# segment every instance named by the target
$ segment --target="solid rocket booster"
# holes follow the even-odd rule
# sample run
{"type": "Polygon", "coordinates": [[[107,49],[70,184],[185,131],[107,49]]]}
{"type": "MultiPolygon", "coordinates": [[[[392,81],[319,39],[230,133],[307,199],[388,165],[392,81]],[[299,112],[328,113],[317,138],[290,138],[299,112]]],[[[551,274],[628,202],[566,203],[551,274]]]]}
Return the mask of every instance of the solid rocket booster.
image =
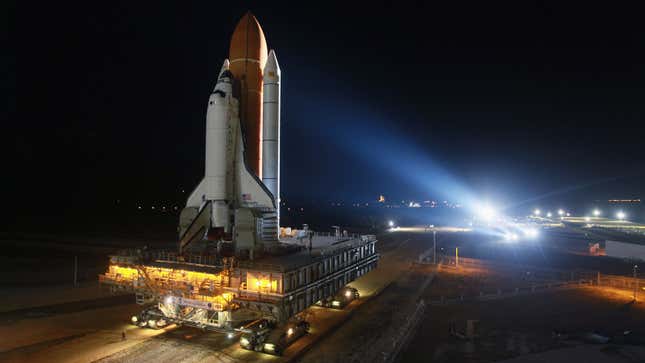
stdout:
{"type": "Polygon", "coordinates": [[[280,100],[281,96],[280,81],[281,74],[279,65],[274,50],[271,50],[268,55],[263,78],[263,125],[262,150],[262,180],[269,191],[273,194],[277,208],[276,212],[279,213],[280,187],[279,181],[280,169],[280,100]]]}
{"type": "Polygon", "coordinates": [[[229,50],[230,70],[239,86],[240,118],[245,137],[245,161],[250,170],[255,173],[258,178],[262,178],[262,146],[261,141],[262,129],[262,84],[262,78],[267,58],[267,46],[264,34],[256,18],[248,11],[237,25],[232,36],[229,50]]]}

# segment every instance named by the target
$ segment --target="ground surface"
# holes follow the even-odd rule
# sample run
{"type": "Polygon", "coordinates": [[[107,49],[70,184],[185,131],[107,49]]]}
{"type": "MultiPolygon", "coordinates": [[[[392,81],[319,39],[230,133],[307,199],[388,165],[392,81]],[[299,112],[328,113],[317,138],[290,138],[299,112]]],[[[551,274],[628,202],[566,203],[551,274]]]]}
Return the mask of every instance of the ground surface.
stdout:
{"type": "MultiPolygon", "coordinates": [[[[402,362],[425,362],[429,359],[438,362],[475,362],[494,361],[563,347],[573,344],[582,344],[580,337],[587,333],[596,332],[611,337],[619,337],[628,329],[645,344],[645,303],[632,304],[630,294],[623,291],[601,290],[594,288],[582,288],[573,290],[558,291],[482,302],[437,306],[429,306],[419,329],[401,357],[402,362]],[[465,330],[466,320],[479,320],[480,338],[470,341],[457,339],[449,333],[450,323],[456,324],[458,330],[465,330]],[[567,340],[559,340],[552,337],[554,331],[564,332],[573,339],[567,340]]],[[[435,281],[439,282],[445,278],[451,279],[455,276],[439,275],[435,281]]],[[[431,287],[425,292],[428,297],[433,292],[431,287]]],[[[641,359],[645,359],[645,351],[641,351],[641,359]]]]}
{"type": "MultiPolygon", "coordinates": [[[[90,278],[80,289],[64,285],[3,288],[0,318],[0,362],[203,362],[264,361],[283,362],[295,358],[303,362],[380,361],[378,354],[392,350],[390,336],[397,333],[420,299],[430,301],[442,296],[476,295],[478,291],[521,286],[528,281],[514,272],[444,270],[435,274],[434,269],[413,267],[411,263],[422,252],[432,247],[432,233],[417,233],[391,233],[379,237],[378,249],[382,256],[379,267],[351,284],[360,290],[362,298],[345,310],[311,308],[312,333],[293,344],[282,358],[239,349],[237,343],[220,334],[202,332],[195,329],[174,326],[161,330],[139,329],[127,324],[128,317],[140,310],[139,306],[116,300],[103,299],[90,278]]],[[[566,349],[580,349],[580,355],[593,354],[580,336],[594,330],[613,337],[629,329],[638,337],[645,335],[645,308],[643,303],[629,304],[631,293],[617,290],[579,289],[474,303],[456,303],[443,306],[428,305],[406,347],[399,357],[401,361],[480,362],[519,358],[531,363],[537,354],[568,354],[566,349]],[[472,342],[459,340],[447,332],[452,323],[462,331],[468,319],[480,321],[480,338],[472,342]],[[566,331],[571,339],[553,340],[553,330],[566,331]]],[[[586,240],[556,233],[539,244],[524,246],[508,246],[480,242],[477,236],[447,230],[439,234],[439,249],[447,256],[459,245],[460,256],[489,258],[503,262],[529,263],[555,268],[564,266],[586,268],[600,267],[608,271],[627,273],[629,266],[619,261],[583,256],[586,240]]],[[[639,359],[639,350],[625,352],[615,347],[601,352],[616,361],[639,359]]],[[[56,258],[66,266],[59,271],[67,280],[70,271],[68,254],[60,251],[56,258]]],[[[86,256],[89,263],[100,260],[98,251],[89,248],[86,256]]],[[[16,262],[26,266],[32,263],[24,247],[21,251],[26,257],[16,262]]],[[[33,267],[22,278],[39,275],[33,267]]],[[[87,265],[86,273],[91,275],[96,267],[87,265]]]]}

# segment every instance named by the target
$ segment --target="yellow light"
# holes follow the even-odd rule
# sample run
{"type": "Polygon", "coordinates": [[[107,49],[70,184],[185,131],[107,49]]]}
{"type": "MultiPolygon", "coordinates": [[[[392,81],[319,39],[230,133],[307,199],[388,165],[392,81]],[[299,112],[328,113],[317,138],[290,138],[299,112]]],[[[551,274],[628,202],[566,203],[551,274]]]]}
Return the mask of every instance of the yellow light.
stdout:
{"type": "Polygon", "coordinates": [[[287,332],[287,335],[290,336],[293,334],[293,328],[289,328],[287,332]]]}

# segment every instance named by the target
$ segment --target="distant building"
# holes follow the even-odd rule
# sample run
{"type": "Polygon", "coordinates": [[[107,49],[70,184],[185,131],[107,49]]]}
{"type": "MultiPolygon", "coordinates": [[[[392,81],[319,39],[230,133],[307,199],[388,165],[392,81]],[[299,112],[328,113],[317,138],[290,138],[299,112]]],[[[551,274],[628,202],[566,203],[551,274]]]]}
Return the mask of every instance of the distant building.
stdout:
{"type": "Polygon", "coordinates": [[[641,199],[640,198],[637,198],[633,199],[609,199],[608,202],[610,204],[639,204],[641,203],[641,199]]]}
{"type": "Polygon", "coordinates": [[[605,252],[606,256],[620,258],[640,260],[645,261],[645,244],[611,241],[607,240],[605,243],[605,252]]]}

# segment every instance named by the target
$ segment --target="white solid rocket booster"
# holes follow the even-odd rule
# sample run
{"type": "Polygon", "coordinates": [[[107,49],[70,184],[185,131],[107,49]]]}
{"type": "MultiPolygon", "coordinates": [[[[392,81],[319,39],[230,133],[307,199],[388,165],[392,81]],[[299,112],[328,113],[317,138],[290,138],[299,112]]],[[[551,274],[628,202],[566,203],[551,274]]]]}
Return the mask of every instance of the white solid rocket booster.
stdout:
{"type": "Polygon", "coordinates": [[[274,197],[277,215],[279,216],[280,202],[280,103],[281,94],[280,85],[280,70],[274,50],[270,50],[263,73],[263,126],[262,149],[262,181],[274,197]]]}

